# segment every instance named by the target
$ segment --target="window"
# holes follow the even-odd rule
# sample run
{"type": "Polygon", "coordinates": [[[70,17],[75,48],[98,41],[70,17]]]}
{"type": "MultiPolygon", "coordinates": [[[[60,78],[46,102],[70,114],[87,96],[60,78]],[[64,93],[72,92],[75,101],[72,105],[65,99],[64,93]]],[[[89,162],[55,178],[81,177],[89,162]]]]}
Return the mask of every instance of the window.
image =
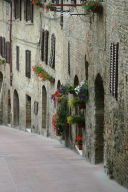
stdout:
{"type": "Polygon", "coordinates": [[[56,41],[55,36],[56,35],[52,34],[51,39],[51,50],[50,57],[49,64],[54,70],[55,68],[55,43],[56,41]]]}
{"type": "Polygon", "coordinates": [[[20,19],[21,21],[21,0],[14,0],[14,15],[15,19],[20,19]]]}
{"type": "Polygon", "coordinates": [[[41,60],[44,61],[44,30],[42,30],[41,41],[41,60]]]}
{"type": "Polygon", "coordinates": [[[115,43],[111,43],[110,50],[110,92],[112,95],[113,96],[117,99],[118,95],[118,57],[119,43],[113,44],[115,43]]]}
{"type": "Polygon", "coordinates": [[[24,1],[24,16],[26,21],[30,21],[33,22],[33,6],[31,0],[28,0],[24,1]]]}
{"type": "Polygon", "coordinates": [[[6,42],[6,62],[9,63],[10,63],[10,42],[6,42]]]}
{"type": "Polygon", "coordinates": [[[49,32],[46,30],[45,32],[43,29],[42,33],[42,37],[41,42],[42,40],[41,45],[41,60],[45,62],[45,64],[48,64],[48,44],[49,32]]]}
{"type": "Polygon", "coordinates": [[[85,57],[85,72],[86,80],[88,80],[88,70],[89,64],[87,60],[86,59],[86,54],[85,57]]]}
{"type": "Polygon", "coordinates": [[[0,35],[0,54],[2,57],[2,37],[0,35]]]}
{"type": "Polygon", "coordinates": [[[16,46],[16,68],[19,72],[19,46],[16,46]]]}
{"type": "Polygon", "coordinates": [[[1,56],[4,58],[6,58],[6,49],[5,38],[3,36],[2,41],[2,51],[1,56]]]}
{"type": "Polygon", "coordinates": [[[26,60],[26,77],[31,78],[31,51],[27,50],[26,50],[25,54],[26,60]]]}

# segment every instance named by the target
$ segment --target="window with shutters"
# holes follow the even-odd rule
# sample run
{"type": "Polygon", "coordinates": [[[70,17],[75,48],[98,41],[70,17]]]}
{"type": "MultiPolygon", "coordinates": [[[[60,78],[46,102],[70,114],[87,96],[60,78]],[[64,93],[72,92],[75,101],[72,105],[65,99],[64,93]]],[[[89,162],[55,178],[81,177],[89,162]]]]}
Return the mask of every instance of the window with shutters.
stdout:
{"type": "Polygon", "coordinates": [[[88,79],[88,70],[89,64],[87,60],[86,59],[86,54],[85,57],[85,76],[87,81],[88,79]]]}
{"type": "Polygon", "coordinates": [[[2,37],[0,35],[0,54],[2,57],[2,37]]]}
{"type": "Polygon", "coordinates": [[[49,32],[46,30],[45,32],[43,29],[42,34],[41,42],[42,40],[41,45],[41,60],[45,62],[45,64],[48,64],[48,44],[49,40],[48,42],[49,36],[49,32]]]}
{"type": "Polygon", "coordinates": [[[42,30],[41,37],[41,60],[44,61],[44,30],[42,30]]]}
{"type": "Polygon", "coordinates": [[[16,46],[16,68],[19,72],[19,46],[16,46]]]}
{"type": "Polygon", "coordinates": [[[26,77],[31,78],[31,51],[27,50],[25,51],[26,63],[26,77]]]}
{"type": "Polygon", "coordinates": [[[51,39],[51,48],[50,57],[49,64],[54,70],[55,68],[55,47],[56,39],[54,34],[52,34],[51,39]]]}
{"type": "Polygon", "coordinates": [[[68,73],[70,76],[70,42],[68,42],[68,73]]]}
{"type": "Polygon", "coordinates": [[[117,101],[118,95],[118,55],[119,47],[119,43],[113,44],[115,43],[111,43],[110,50],[110,92],[112,96],[116,98],[117,101]]]}
{"type": "Polygon", "coordinates": [[[6,42],[6,62],[9,63],[10,63],[10,42],[6,42]]]}
{"type": "Polygon", "coordinates": [[[14,0],[14,15],[15,19],[20,19],[21,21],[21,0],[14,0]]]}
{"type": "Polygon", "coordinates": [[[24,17],[26,21],[30,21],[33,22],[33,6],[31,0],[28,0],[24,1],[24,17]]]}
{"type": "Polygon", "coordinates": [[[5,38],[3,36],[2,41],[2,52],[1,56],[6,59],[6,49],[5,38]]]}

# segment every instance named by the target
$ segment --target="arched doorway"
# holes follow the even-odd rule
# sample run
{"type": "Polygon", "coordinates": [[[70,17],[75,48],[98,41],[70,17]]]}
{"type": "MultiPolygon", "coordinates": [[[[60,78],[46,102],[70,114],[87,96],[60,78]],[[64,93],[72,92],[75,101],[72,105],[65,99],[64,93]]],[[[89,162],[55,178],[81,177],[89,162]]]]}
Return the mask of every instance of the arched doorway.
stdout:
{"type": "Polygon", "coordinates": [[[26,128],[32,129],[31,128],[31,97],[27,95],[26,96],[26,128]]]}
{"type": "Polygon", "coordinates": [[[2,88],[3,80],[3,75],[0,71],[0,124],[4,123],[3,122],[3,104],[2,91],[1,92],[2,88]]]}
{"type": "Polygon", "coordinates": [[[3,75],[0,71],[0,93],[1,91],[3,80],[3,75]]]}
{"type": "Polygon", "coordinates": [[[16,90],[14,90],[13,104],[14,108],[13,118],[14,120],[14,125],[17,126],[19,125],[19,98],[18,94],[16,90]]]}
{"type": "Polygon", "coordinates": [[[8,124],[12,123],[11,122],[11,101],[10,90],[8,90],[8,124]]]}
{"type": "Polygon", "coordinates": [[[57,90],[60,89],[61,84],[60,80],[58,80],[57,85],[57,90]]]}
{"type": "Polygon", "coordinates": [[[43,86],[42,89],[42,128],[45,129],[46,129],[46,123],[47,109],[47,94],[45,86],[43,86]]]}
{"type": "Polygon", "coordinates": [[[96,141],[95,145],[96,143],[95,152],[95,163],[102,163],[104,159],[104,92],[103,81],[100,75],[101,74],[98,74],[95,81],[95,114],[96,124],[95,131],[96,141]]]}

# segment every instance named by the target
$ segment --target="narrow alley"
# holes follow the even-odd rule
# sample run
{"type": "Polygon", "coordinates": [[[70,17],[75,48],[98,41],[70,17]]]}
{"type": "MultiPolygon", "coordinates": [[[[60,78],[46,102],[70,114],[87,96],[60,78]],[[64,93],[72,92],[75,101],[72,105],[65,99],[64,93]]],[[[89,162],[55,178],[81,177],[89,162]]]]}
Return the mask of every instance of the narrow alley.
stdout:
{"type": "Polygon", "coordinates": [[[4,126],[0,126],[0,192],[57,192],[55,191],[62,192],[127,192],[127,190],[119,185],[114,181],[109,179],[105,173],[101,165],[92,165],[86,161],[79,155],[67,148],[66,148],[56,140],[48,138],[38,135],[28,133],[4,126]]]}

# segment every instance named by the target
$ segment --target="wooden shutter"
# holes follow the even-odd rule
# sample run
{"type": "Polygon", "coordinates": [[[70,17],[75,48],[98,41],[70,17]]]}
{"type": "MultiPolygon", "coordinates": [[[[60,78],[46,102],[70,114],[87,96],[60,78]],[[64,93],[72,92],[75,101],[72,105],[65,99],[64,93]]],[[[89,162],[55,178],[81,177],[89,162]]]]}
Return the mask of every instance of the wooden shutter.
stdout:
{"type": "Polygon", "coordinates": [[[49,64],[54,70],[55,66],[55,36],[56,35],[52,34],[51,39],[51,50],[50,55],[49,64]]]}
{"type": "Polygon", "coordinates": [[[6,42],[6,62],[9,63],[10,63],[10,42],[6,42]]]}
{"type": "Polygon", "coordinates": [[[16,68],[19,72],[19,46],[16,46],[16,68]]]}
{"type": "Polygon", "coordinates": [[[27,50],[26,51],[26,77],[31,78],[31,51],[27,50]]]}
{"type": "Polygon", "coordinates": [[[0,35],[0,54],[2,57],[2,37],[0,35]]]}
{"type": "Polygon", "coordinates": [[[2,41],[2,57],[5,58],[6,58],[6,49],[5,42],[5,38],[3,36],[2,41]]]}
{"type": "Polygon", "coordinates": [[[27,1],[25,0],[24,3],[24,20],[27,21],[27,1]]]}
{"type": "Polygon", "coordinates": [[[44,30],[42,31],[41,40],[41,60],[44,61],[44,30]]]}
{"type": "Polygon", "coordinates": [[[45,50],[44,59],[46,64],[48,64],[48,44],[49,32],[47,31],[45,31],[45,50]]]}

